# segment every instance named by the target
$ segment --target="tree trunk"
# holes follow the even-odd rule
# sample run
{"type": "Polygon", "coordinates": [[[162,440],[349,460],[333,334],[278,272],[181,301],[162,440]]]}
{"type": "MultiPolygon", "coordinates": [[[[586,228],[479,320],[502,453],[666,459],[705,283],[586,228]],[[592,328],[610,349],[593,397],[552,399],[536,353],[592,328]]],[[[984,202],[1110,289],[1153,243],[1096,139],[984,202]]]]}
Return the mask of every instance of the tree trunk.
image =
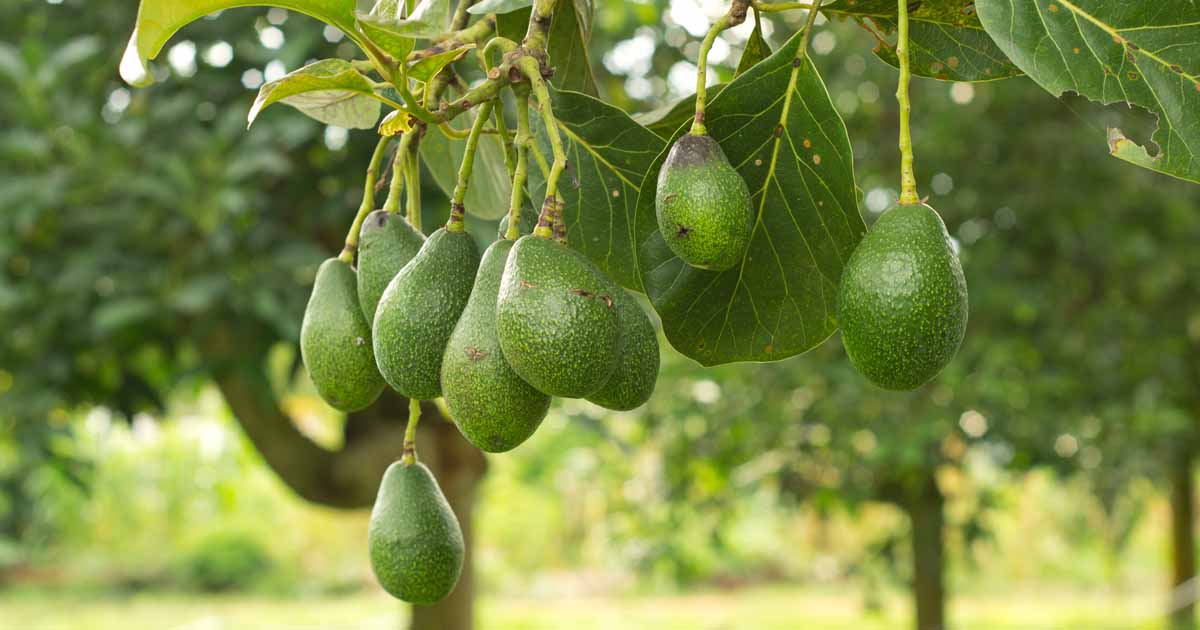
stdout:
{"type": "Polygon", "coordinates": [[[944,557],[944,500],[931,473],[918,491],[912,493],[907,502],[906,508],[910,516],[912,533],[913,591],[917,630],[943,630],[945,626],[944,557]]]}
{"type": "Polygon", "coordinates": [[[413,606],[411,630],[472,630],[474,618],[474,557],[473,515],[479,482],[484,474],[486,463],[481,453],[465,441],[450,422],[437,422],[422,434],[418,439],[418,455],[434,473],[442,490],[459,521],[467,548],[462,574],[456,587],[447,598],[431,606],[413,606]]]}
{"type": "Polygon", "coordinates": [[[1172,537],[1172,595],[1169,599],[1170,626],[1172,630],[1190,630],[1194,629],[1196,586],[1193,581],[1196,573],[1195,557],[1194,508],[1194,482],[1192,472],[1192,457],[1190,453],[1185,453],[1172,460],[1169,473],[1172,537]]]}

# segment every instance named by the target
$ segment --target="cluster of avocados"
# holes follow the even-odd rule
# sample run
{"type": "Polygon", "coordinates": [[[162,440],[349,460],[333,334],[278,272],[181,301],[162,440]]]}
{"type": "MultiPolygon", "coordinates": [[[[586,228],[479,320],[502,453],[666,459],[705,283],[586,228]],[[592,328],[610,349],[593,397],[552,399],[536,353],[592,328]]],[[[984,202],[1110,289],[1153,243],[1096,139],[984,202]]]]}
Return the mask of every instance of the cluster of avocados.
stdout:
{"type": "MultiPolygon", "coordinates": [[[[629,410],[644,404],[654,391],[660,360],[656,330],[636,300],[581,254],[552,238],[553,231],[522,221],[519,239],[506,241],[507,219],[500,226],[501,237],[481,255],[459,216],[426,238],[400,215],[378,210],[365,217],[359,235],[356,269],[342,258],[329,258],[319,269],[301,328],[301,355],[319,395],[331,406],[350,413],[371,405],[387,386],[413,400],[443,399],[453,421],[466,439],[484,452],[499,453],[515,449],[535,432],[550,408],[552,397],[584,398],[608,409],[629,410]]],[[[410,603],[431,604],[451,593],[463,568],[464,544],[459,524],[430,470],[408,455],[390,466],[382,481],[370,521],[368,544],[372,566],[381,585],[394,596],[410,603]]]]}
{"type": "MultiPolygon", "coordinates": [[[[898,205],[883,213],[849,258],[838,290],[838,314],[844,348],[856,369],[880,388],[899,391],[912,390],[931,380],[953,358],[964,336],[968,311],[967,289],[962,269],[942,219],[930,206],[918,202],[898,205]]],[[[704,132],[695,129],[676,140],[659,172],[656,193],[656,214],[660,234],[673,253],[690,266],[716,272],[732,269],[746,257],[756,219],[747,185],[728,160],[718,143],[704,132]]]]}

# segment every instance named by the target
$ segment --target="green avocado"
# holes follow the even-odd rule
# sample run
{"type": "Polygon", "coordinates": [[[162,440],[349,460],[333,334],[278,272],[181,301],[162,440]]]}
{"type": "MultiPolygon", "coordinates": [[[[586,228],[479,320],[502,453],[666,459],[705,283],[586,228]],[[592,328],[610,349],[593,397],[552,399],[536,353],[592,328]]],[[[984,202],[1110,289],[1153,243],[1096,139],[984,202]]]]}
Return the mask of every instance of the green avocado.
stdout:
{"type": "Polygon", "coordinates": [[[357,295],[355,273],[349,264],[337,258],[330,258],[320,265],[302,323],[300,341],[302,359],[320,396],[334,408],[348,412],[363,409],[376,400],[382,391],[384,382],[376,366],[372,350],[371,328],[363,316],[357,295]]]}
{"type": "Polygon", "coordinates": [[[464,540],[458,521],[431,472],[421,463],[406,464],[398,460],[385,471],[369,521],[368,548],[372,568],[381,586],[394,597],[410,603],[428,605],[441,600],[452,592],[461,574],[465,552],[464,540]]]}
{"type": "MultiPolygon", "coordinates": [[[[518,230],[520,236],[531,234],[537,225],[538,217],[538,213],[530,208],[522,208],[518,223],[518,230]]],[[[500,240],[507,238],[507,231],[509,224],[509,216],[505,215],[499,222],[497,236],[500,240]]]]}
{"type": "Polygon", "coordinates": [[[425,236],[415,229],[400,214],[393,214],[377,209],[366,217],[361,227],[359,236],[357,265],[358,293],[364,314],[368,322],[373,322],[377,305],[386,287],[395,276],[419,251],[425,240],[425,236]]]}
{"type": "Polygon", "coordinates": [[[852,254],[842,274],[838,302],[838,310],[843,344],[852,363],[866,377],[880,387],[892,390],[911,390],[929,381],[953,358],[963,338],[968,318],[968,295],[962,268],[940,216],[926,204],[896,206],[880,216],[852,254]]]}
{"type": "Polygon", "coordinates": [[[447,342],[468,300],[479,263],[478,249],[470,235],[461,231],[452,232],[443,227],[429,237],[417,255],[399,271],[386,288],[378,306],[373,326],[375,356],[382,376],[393,388],[406,397],[429,401],[441,396],[441,363],[447,342]]]}
{"type": "Polygon", "coordinates": [[[510,253],[502,278],[497,305],[497,331],[504,356],[517,374],[540,391],[553,396],[579,398],[597,391],[611,376],[617,364],[617,344],[620,338],[615,302],[610,290],[612,283],[582,254],[548,238],[530,234],[518,240],[510,253]]]}
{"type": "Polygon", "coordinates": [[[616,306],[620,338],[617,349],[618,363],[613,374],[599,390],[587,396],[588,401],[609,409],[622,411],[636,408],[648,401],[655,388],[660,362],[659,346],[656,330],[648,317],[635,298],[622,289],[614,286],[612,292],[616,306]]]}
{"type": "Polygon", "coordinates": [[[728,270],[742,261],[750,244],[755,221],[750,192],[745,182],[729,162],[719,144],[709,136],[689,133],[678,139],[671,149],[658,175],[656,194],[656,212],[659,229],[668,247],[682,260],[693,267],[716,271],[728,270]]]}
{"type": "Polygon", "coordinates": [[[442,391],[451,417],[467,440],[481,450],[493,453],[509,451],[522,443],[534,433],[548,412],[552,398],[522,380],[504,358],[497,335],[496,310],[500,281],[514,241],[498,240],[484,253],[470,298],[448,342],[442,364],[442,391]]]}

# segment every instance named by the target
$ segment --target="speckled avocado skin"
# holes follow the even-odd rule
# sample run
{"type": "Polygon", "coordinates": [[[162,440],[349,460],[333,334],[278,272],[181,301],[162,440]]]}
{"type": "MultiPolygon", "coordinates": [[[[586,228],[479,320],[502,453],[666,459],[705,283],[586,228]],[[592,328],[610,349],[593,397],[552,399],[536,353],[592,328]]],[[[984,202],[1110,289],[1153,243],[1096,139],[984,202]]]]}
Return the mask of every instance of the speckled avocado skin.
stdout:
{"type": "Polygon", "coordinates": [[[613,374],[599,390],[587,396],[587,400],[608,409],[623,411],[636,408],[648,401],[654,390],[660,365],[660,357],[657,333],[649,318],[635,298],[622,289],[614,286],[612,292],[616,306],[620,338],[617,351],[618,362],[613,374]]]}
{"type": "Polygon", "coordinates": [[[401,394],[410,398],[429,400],[441,396],[441,362],[449,338],[468,300],[479,263],[478,249],[471,236],[464,232],[450,232],[443,227],[430,236],[417,255],[397,273],[385,290],[378,306],[373,326],[375,356],[381,373],[386,381],[401,394]]]}
{"type": "Polygon", "coordinates": [[[686,134],[676,141],[663,164],[658,176],[656,194],[656,211],[659,229],[669,249],[690,266],[717,271],[726,270],[738,264],[744,258],[751,239],[755,218],[747,185],[730,163],[717,142],[707,135],[686,134]]]}
{"type": "Polygon", "coordinates": [[[911,390],[929,381],[953,358],[964,336],[968,315],[967,287],[959,260],[954,252],[945,226],[938,214],[926,204],[896,206],[881,215],[853,253],[843,272],[839,294],[839,315],[843,344],[851,361],[862,374],[882,388],[893,390],[911,390]]]}
{"type": "Polygon", "coordinates": [[[497,307],[497,329],[503,354],[517,374],[540,391],[553,396],[579,398],[595,392],[608,380],[616,367],[619,332],[615,303],[610,291],[610,282],[582,254],[547,238],[531,235],[518,240],[509,256],[501,282],[497,307]]]}
{"type": "Polygon", "coordinates": [[[358,248],[357,273],[359,298],[367,322],[373,322],[376,308],[383,293],[392,278],[418,253],[426,238],[411,226],[402,216],[377,209],[366,217],[360,229],[358,248]]]}
{"type": "Polygon", "coordinates": [[[397,461],[388,468],[381,483],[369,522],[368,545],[372,568],[381,586],[393,596],[410,603],[427,605],[439,601],[452,592],[461,574],[465,551],[464,540],[458,521],[431,472],[419,462],[410,465],[397,461]]]}
{"type": "Polygon", "coordinates": [[[512,369],[502,354],[496,328],[496,307],[501,278],[514,241],[501,240],[492,244],[484,254],[470,299],[448,342],[442,364],[442,382],[443,396],[452,419],[466,439],[482,451],[494,453],[509,451],[522,443],[532,435],[546,415],[551,403],[551,397],[539,391],[519,377],[512,369]]]}
{"type": "Polygon", "coordinates": [[[375,401],[382,391],[384,382],[377,369],[372,351],[371,329],[362,314],[356,292],[355,272],[348,264],[336,258],[330,258],[320,265],[302,323],[300,342],[302,359],[319,394],[332,407],[347,412],[360,410],[375,401]]]}

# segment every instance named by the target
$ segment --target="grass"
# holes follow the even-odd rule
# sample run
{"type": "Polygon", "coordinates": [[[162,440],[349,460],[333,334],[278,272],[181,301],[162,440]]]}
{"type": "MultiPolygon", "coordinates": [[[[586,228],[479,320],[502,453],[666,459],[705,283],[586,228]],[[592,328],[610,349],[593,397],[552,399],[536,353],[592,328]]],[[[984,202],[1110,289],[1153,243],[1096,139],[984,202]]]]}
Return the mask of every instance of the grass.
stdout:
{"type": "MultiPolygon", "coordinates": [[[[493,597],[482,600],[478,617],[480,630],[755,630],[793,630],[800,627],[827,630],[879,630],[910,627],[908,603],[897,594],[885,599],[881,612],[865,616],[857,587],[838,588],[764,587],[733,591],[711,591],[669,596],[621,597],[579,597],[547,599],[493,597]]],[[[36,592],[0,594],[0,627],[28,630],[88,629],[97,630],[393,630],[404,627],[405,609],[382,593],[368,592],[339,597],[293,598],[241,595],[207,597],[149,592],[122,597],[36,592]]],[[[1087,593],[1069,590],[1033,589],[1002,595],[966,594],[955,597],[950,612],[952,627],[976,630],[1057,629],[1119,630],[1152,630],[1164,627],[1158,614],[1162,603],[1152,594],[1087,593]]]]}

